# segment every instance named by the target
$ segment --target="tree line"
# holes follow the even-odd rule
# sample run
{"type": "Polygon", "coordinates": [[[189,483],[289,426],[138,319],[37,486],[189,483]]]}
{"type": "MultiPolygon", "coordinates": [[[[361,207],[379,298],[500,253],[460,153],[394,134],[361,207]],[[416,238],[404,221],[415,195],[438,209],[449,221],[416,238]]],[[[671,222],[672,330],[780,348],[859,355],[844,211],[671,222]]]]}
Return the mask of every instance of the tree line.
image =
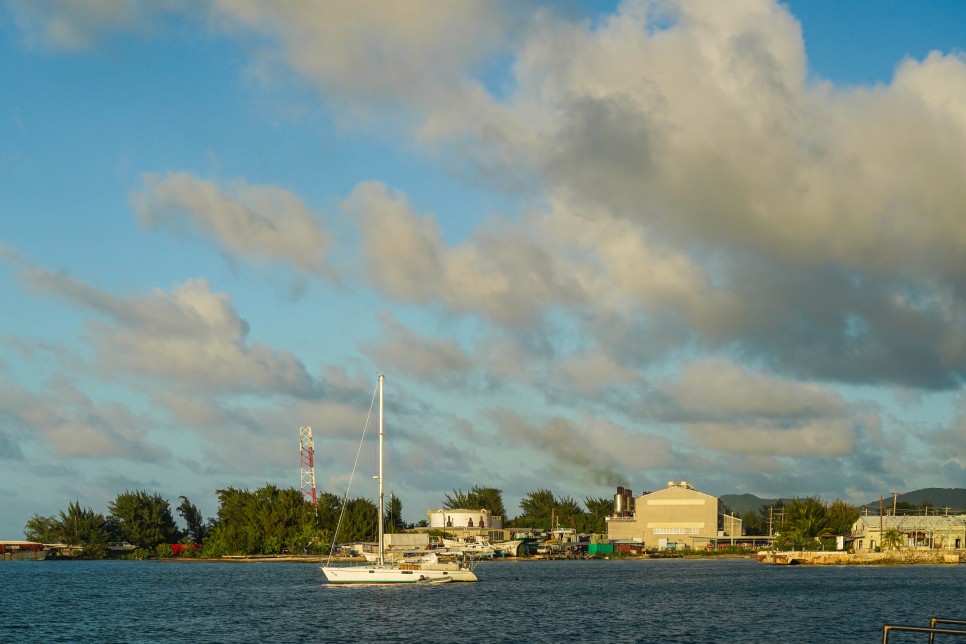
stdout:
{"type": "Polygon", "coordinates": [[[830,502],[823,501],[815,497],[789,499],[788,501],[780,500],[774,506],[762,506],[756,511],[748,511],[740,515],[747,535],[768,535],[769,531],[776,536],[775,547],[779,549],[807,550],[830,546],[834,547],[834,543],[829,543],[838,535],[846,535],[850,533],[853,525],[862,513],[858,507],[838,499],[830,502]]]}
{"type": "MultiPolygon", "coordinates": [[[[186,544],[181,556],[218,557],[228,555],[279,554],[285,552],[304,554],[324,554],[333,542],[344,543],[375,540],[377,530],[377,508],[371,500],[364,498],[345,499],[327,492],[320,492],[315,508],[305,498],[300,490],[267,485],[252,491],[232,487],[216,490],[218,505],[217,515],[206,520],[198,508],[184,495],[175,508],[159,494],[140,490],[122,492],[108,504],[108,514],[101,514],[72,501],[65,510],[50,516],[33,515],[25,524],[24,535],[28,540],[46,543],[61,543],[81,548],[83,557],[100,558],[108,555],[108,545],[125,543],[135,546],[133,557],[170,556],[172,544],[186,544]],[[181,516],[184,530],[175,522],[174,512],[181,516]]],[[[505,522],[506,526],[547,530],[555,526],[575,528],[579,532],[606,532],[604,518],[613,512],[613,499],[587,498],[583,509],[572,497],[556,498],[550,490],[542,489],[527,494],[520,502],[521,515],[505,522]]],[[[475,485],[467,491],[457,490],[443,496],[444,509],[482,508],[502,517],[506,515],[501,489],[475,485]]],[[[413,524],[404,522],[401,500],[390,493],[384,512],[385,531],[396,532],[429,525],[425,519],[413,524]]]]}
{"type": "MultiPolygon", "coordinates": [[[[23,530],[27,540],[45,543],[62,543],[83,548],[83,556],[95,558],[106,556],[111,543],[127,543],[136,547],[135,556],[141,557],[171,554],[171,544],[198,545],[183,550],[183,556],[219,557],[229,555],[279,554],[284,552],[315,555],[327,552],[332,544],[375,540],[377,528],[376,504],[365,498],[344,499],[328,492],[318,494],[316,508],[307,501],[300,490],[267,485],[253,491],[231,487],[217,490],[218,514],[205,520],[199,510],[187,497],[181,496],[173,513],[171,504],[157,493],[126,490],[109,503],[106,516],[73,502],[56,516],[32,515],[23,530]],[[174,511],[182,518],[184,530],[175,522],[174,511]]],[[[821,539],[848,533],[861,511],[844,501],[825,502],[815,498],[794,499],[742,515],[747,534],[767,534],[770,519],[772,532],[779,534],[776,546],[803,549],[821,546],[821,539]]],[[[586,497],[582,505],[570,496],[557,497],[547,488],[527,493],[519,502],[520,515],[505,521],[505,527],[548,531],[557,527],[572,528],[581,533],[606,533],[605,517],[614,513],[614,499],[586,497]]],[[[493,515],[506,516],[501,489],[476,485],[465,492],[457,489],[443,496],[443,509],[486,509],[493,515]]],[[[386,532],[396,532],[429,525],[425,519],[410,525],[403,520],[402,502],[391,493],[383,512],[386,532]]]]}

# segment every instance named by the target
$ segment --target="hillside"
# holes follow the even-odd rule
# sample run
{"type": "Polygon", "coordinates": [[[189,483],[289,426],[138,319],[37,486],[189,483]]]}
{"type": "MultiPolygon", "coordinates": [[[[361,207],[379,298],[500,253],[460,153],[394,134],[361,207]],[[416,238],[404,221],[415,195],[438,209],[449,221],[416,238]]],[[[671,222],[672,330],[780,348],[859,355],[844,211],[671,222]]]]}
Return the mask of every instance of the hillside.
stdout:
{"type": "MultiPolygon", "coordinates": [[[[960,488],[926,488],[901,494],[895,500],[899,502],[905,502],[917,506],[927,502],[932,506],[940,508],[948,507],[950,512],[958,513],[966,512],[966,489],[960,488]]],[[[893,495],[885,495],[882,503],[890,509],[893,502],[893,495]]],[[[865,507],[877,508],[880,500],[876,499],[869,502],[865,507]]]]}
{"type": "MultiPolygon", "coordinates": [[[[925,502],[940,508],[948,507],[950,512],[961,513],[966,511],[966,488],[925,488],[898,495],[896,500],[917,506],[925,502]]],[[[752,494],[726,494],[719,497],[734,513],[740,515],[750,510],[757,511],[760,507],[776,505],[782,499],[768,498],[762,498],[752,494]]],[[[866,507],[878,512],[879,499],[876,499],[861,507],[866,507]]],[[[891,510],[893,499],[892,495],[884,495],[883,504],[891,510]]]]}
{"type": "Polygon", "coordinates": [[[727,494],[719,497],[735,514],[740,515],[748,511],[758,511],[761,506],[774,506],[780,499],[775,499],[761,498],[751,494],[727,494]]]}

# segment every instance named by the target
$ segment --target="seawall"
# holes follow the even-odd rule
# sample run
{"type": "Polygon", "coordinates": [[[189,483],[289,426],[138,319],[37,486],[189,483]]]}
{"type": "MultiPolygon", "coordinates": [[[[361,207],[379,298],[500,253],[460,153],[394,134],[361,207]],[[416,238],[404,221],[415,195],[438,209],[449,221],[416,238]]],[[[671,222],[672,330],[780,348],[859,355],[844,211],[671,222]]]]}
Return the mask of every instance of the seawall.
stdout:
{"type": "Polygon", "coordinates": [[[910,565],[933,564],[957,564],[966,561],[966,550],[931,550],[902,549],[882,552],[808,551],[795,551],[777,552],[761,551],[755,557],[760,563],[778,565],[910,565]]]}

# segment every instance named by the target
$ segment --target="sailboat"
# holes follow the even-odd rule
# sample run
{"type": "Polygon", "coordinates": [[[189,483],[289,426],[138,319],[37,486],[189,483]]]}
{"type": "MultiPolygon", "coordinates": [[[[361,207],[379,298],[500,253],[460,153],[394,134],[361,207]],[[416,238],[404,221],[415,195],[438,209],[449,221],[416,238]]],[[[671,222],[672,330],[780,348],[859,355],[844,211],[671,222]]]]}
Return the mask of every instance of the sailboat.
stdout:
{"type": "Polygon", "coordinates": [[[435,555],[400,561],[387,561],[385,550],[384,527],[384,494],[383,490],[384,468],[383,448],[384,442],[383,406],[384,375],[379,375],[378,380],[379,408],[379,453],[378,492],[378,557],[376,563],[359,566],[331,566],[331,559],[320,567],[329,584],[373,584],[424,583],[448,581],[476,582],[478,579],[469,564],[460,563],[440,563],[435,555]]]}

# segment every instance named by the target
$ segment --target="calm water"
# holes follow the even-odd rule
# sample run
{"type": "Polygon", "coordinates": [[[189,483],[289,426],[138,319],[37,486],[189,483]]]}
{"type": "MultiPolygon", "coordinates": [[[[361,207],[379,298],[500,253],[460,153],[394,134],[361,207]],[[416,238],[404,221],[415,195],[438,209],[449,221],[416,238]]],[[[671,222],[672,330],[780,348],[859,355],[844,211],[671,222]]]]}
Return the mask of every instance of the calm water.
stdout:
{"type": "MultiPolygon", "coordinates": [[[[863,567],[807,567],[763,566],[751,560],[647,560],[631,561],[484,562],[476,569],[481,583],[410,587],[330,587],[316,565],[283,563],[241,564],[132,562],[0,562],[0,642],[504,642],[880,642],[883,623],[927,624],[930,616],[966,618],[966,566],[863,567]]],[[[897,643],[925,641],[924,637],[898,633],[892,637],[897,643]]]]}

